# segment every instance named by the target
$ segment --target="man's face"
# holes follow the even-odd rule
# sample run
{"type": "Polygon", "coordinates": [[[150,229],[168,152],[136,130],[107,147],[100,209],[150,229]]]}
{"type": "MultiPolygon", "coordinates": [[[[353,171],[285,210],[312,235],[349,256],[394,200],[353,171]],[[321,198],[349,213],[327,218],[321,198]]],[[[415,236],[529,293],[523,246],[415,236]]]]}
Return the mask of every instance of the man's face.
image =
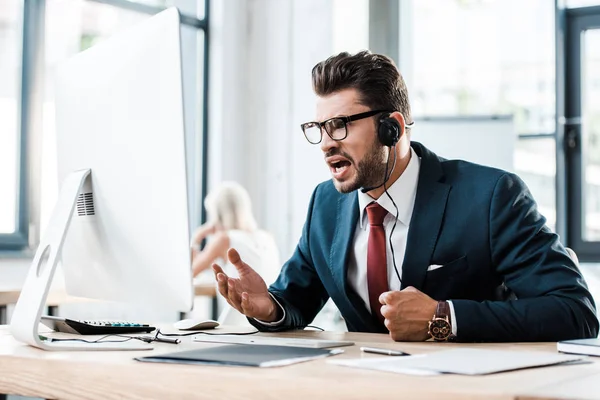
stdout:
{"type": "MultiPolygon", "coordinates": [[[[379,116],[375,116],[347,123],[347,137],[340,141],[333,141],[324,130],[320,145],[326,162],[332,174],[334,184],[337,190],[342,193],[348,193],[364,187],[374,187],[380,185],[384,179],[387,156],[386,148],[380,143],[377,137],[375,120],[379,116]]],[[[346,89],[324,97],[319,97],[317,104],[317,120],[321,122],[334,117],[347,116],[369,111],[368,107],[359,103],[358,92],[354,89],[346,89]]]]}

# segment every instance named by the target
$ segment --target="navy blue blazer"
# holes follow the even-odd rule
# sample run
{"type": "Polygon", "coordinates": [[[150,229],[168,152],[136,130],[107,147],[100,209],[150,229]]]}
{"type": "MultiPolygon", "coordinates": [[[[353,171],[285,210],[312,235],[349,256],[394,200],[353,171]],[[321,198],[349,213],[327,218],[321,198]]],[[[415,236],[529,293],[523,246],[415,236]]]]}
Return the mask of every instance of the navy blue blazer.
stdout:
{"type": "MultiPolygon", "coordinates": [[[[523,181],[511,173],[463,161],[442,159],[419,143],[411,142],[412,146],[421,160],[416,199],[408,234],[406,251],[402,266],[402,288],[413,286],[436,300],[453,300],[459,341],[553,341],[597,336],[599,325],[593,299],[579,270],[557,238],[545,225],[545,219],[538,211],[535,201],[523,181]],[[426,269],[433,264],[445,266],[431,271],[426,269]],[[514,294],[509,300],[502,294],[507,290],[514,294]]],[[[311,199],[303,232],[296,249],[269,290],[284,307],[286,316],[282,324],[276,327],[269,327],[252,320],[253,325],[263,331],[303,328],[311,322],[330,297],[339,309],[350,331],[387,333],[387,329],[368,310],[359,296],[350,286],[347,279],[348,261],[359,213],[357,193],[340,194],[330,180],[317,186],[311,199]]]]}

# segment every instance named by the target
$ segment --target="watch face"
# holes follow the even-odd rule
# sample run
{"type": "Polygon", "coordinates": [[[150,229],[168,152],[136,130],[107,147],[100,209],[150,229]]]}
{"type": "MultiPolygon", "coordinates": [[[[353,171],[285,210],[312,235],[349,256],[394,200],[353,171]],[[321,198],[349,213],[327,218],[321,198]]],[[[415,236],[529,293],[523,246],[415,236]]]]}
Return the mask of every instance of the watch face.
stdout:
{"type": "Polygon", "coordinates": [[[436,340],[446,340],[449,336],[451,332],[451,327],[449,323],[444,319],[439,318],[432,321],[429,328],[429,331],[432,337],[436,340]]]}

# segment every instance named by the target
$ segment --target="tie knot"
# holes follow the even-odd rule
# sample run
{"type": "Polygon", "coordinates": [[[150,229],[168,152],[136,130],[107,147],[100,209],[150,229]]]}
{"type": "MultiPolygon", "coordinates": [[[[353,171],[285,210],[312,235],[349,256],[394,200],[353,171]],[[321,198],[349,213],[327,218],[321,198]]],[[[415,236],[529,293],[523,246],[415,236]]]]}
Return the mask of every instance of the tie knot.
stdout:
{"type": "Polygon", "coordinates": [[[383,225],[384,219],[388,212],[381,206],[375,202],[371,202],[366,208],[370,225],[373,226],[379,226],[383,225]]]}

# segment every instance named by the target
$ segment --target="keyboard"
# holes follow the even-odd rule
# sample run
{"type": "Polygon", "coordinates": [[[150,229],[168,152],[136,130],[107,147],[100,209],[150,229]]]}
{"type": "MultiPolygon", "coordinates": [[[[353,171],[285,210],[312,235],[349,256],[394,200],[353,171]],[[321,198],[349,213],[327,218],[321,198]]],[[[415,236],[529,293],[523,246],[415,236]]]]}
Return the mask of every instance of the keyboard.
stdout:
{"type": "Polygon", "coordinates": [[[53,330],[59,332],[70,333],[84,335],[96,335],[117,334],[152,332],[156,328],[147,324],[143,324],[123,321],[115,321],[93,320],[94,321],[74,320],[60,317],[48,316],[42,316],[40,322],[44,325],[53,330]]]}
{"type": "Polygon", "coordinates": [[[349,346],[354,345],[354,342],[348,341],[343,341],[319,339],[293,338],[281,337],[255,336],[251,336],[229,335],[224,334],[222,335],[202,335],[194,336],[193,340],[197,342],[225,343],[230,344],[244,344],[267,345],[285,346],[294,347],[325,348],[334,347],[349,346]]]}

